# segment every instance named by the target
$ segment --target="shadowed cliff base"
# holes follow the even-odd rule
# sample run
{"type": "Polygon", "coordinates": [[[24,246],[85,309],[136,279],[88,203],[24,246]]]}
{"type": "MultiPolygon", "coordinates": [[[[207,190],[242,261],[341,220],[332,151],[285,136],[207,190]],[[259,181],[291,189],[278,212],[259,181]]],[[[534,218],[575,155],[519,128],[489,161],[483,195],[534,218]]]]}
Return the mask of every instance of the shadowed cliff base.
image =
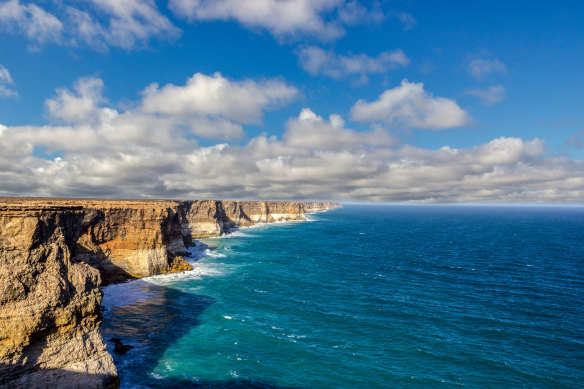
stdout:
{"type": "MultiPolygon", "coordinates": [[[[109,285],[104,296],[103,305],[105,309],[103,327],[103,334],[108,350],[113,356],[115,365],[121,370],[121,365],[127,374],[120,374],[121,387],[130,386],[128,374],[132,374],[131,383],[142,382],[144,387],[165,389],[180,388],[207,389],[300,389],[299,387],[283,386],[250,379],[203,380],[197,381],[172,377],[161,378],[152,374],[168,349],[184,336],[188,336],[200,323],[199,318],[216,300],[209,296],[189,293],[170,287],[154,284],[145,279],[114,285],[109,285]],[[114,352],[115,345],[121,343],[132,347],[121,355],[114,352]],[[188,310],[188,320],[183,313],[188,310]]],[[[201,251],[209,249],[207,245],[199,241],[194,241],[201,251]]],[[[196,251],[190,260],[196,261],[201,257],[196,251]]]]}
{"type": "MultiPolygon", "coordinates": [[[[186,293],[179,290],[163,286],[152,284],[142,280],[136,280],[125,284],[111,285],[104,301],[105,307],[103,333],[108,349],[114,358],[114,363],[118,366],[122,363],[126,370],[131,370],[133,376],[137,376],[153,385],[158,381],[149,376],[168,348],[199,324],[198,318],[204,310],[215,302],[214,298],[208,296],[186,293]],[[133,347],[120,356],[113,351],[118,338],[123,344],[133,347]],[[189,320],[185,320],[181,313],[186,310],[190,311],[189,320]]],[[[121,376],[122,387],[127,377],[121,376]]]]}
{"type": "MultiPolygon", "coordinates": [[[[95,374],[71,371],[63,369],[47,369],[39,368],[33,372],[28,372],[19,376],[3,377],[0,380],[0,388],[7,389],[53,389],[57,388],[62,389],[118,389],[120,386],[120,382],[117,376],[113,376],[108,374],[95,374]],[[10,381],[4,379],[9,377],[10,381]]],[[[0,365],[0,370],[11,366],[0,365]]]]}

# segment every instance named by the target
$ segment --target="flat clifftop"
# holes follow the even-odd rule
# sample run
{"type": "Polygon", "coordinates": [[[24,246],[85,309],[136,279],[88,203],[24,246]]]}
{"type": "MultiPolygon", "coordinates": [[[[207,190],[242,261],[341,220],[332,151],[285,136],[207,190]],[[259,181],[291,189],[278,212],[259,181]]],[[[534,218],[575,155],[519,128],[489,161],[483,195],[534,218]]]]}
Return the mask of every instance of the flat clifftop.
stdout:
{"type": "Polygon", "coordinates": [[[88,199],[66,198],[7,197],[0,197],[0,209],[3,207],[20,207],[24,209],[32,209],[36,208],[41,209],[45,208],[49,209],[54,208],[83,207],[118,208],[122,207],[127,208],[136,208],[163,207],[174,206],[180,201],[170,200],[141,200],[109,199],[88,199]]]}
{"type": "Polygon", "coordinates": [[[175,204],[210,202],[237,203],[244,205],[263,204],[279,205],[292,204],[303,204],[309,206],[313,205],[324,206],[328,206],[332,209],[340,206],[340,202],[306,201],[293,201],[249,200],[227,200],[205,199],[196,199],[192,200],[184,199],[118,199],[96,198],[73,198],[51,197],[6,197],[0,196],[0,206],[5,205],[16,206],[14,205],[33,206],[55,206],[59,207],[68,206],[106,206],[110,204],[115,206],[146,207],[156,204],[160,206],[175,204]]]}
{"type": "Polygon", "coordinates": [[[15,388],[33,387],[92,388],[116,387],[119,382],[116,369],[103,341],[100,329],[101,317],[99,309],[102,295],[99,285],[157,274],[183,271],[193,269],[185,257],[189,246],[196,244],[196,239],[226,234],[239,227],[285,220],[305,220],[307,213],[323,211],[338,207],[339,203],[317,202],[203,200],[121,200],[0,197],[0,387],[15,388]]]}

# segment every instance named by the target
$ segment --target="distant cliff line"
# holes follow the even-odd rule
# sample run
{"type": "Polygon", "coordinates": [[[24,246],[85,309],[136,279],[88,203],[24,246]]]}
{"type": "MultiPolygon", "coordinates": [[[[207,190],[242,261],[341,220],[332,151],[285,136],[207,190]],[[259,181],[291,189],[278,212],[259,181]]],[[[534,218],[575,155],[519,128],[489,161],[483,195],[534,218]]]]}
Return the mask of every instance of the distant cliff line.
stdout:
{"type": "Polygon", "coordinates": [[[103,341],[99,327],[101,320],[99,308],[102,296],[99,285],[157,274],[185,271],[193,268],[184,257],[196,239],[221,235],[243,226],[289,220],[306,220],[306,214],[333,209],[341,204],[330,202],[230,201],[220,200],[118,200],[31,198],[0,198],[0,387],[76,387],[93,388],[114,387],[118,385],[117,372],[103,341]]]}

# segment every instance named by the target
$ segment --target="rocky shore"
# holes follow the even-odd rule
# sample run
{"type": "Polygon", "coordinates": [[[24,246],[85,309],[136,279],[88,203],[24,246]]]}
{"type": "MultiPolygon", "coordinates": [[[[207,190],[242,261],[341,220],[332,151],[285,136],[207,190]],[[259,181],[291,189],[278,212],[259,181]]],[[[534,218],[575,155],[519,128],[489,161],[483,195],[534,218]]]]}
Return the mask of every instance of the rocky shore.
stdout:
{"type": "Polygon", "coordinates": [[[193,268],[184,257],[196,239],[222,235],[242,226],[288,220],[306,220],[306,214],[335,208],[339,204],[328,202],[276,202],[203,200],[181,201],[159,200],[113,200],[22,198],[0,198],[0,387],[15,388],[41,387],[52,388],[116,388],[119,384],[116,368],[102,338],[100,328],[101,321],[100,306],[102,295],[99,287],[104,284],[157,274],[186,271],[193,268]]]}

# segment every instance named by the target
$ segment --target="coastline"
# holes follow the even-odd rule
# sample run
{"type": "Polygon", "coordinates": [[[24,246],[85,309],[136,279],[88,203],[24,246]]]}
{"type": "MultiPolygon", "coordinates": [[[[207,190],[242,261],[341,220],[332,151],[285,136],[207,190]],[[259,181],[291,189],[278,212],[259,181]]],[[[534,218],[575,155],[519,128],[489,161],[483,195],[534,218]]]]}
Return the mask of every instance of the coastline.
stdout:
{"type": "Polygon", "coordinates": [[[8,387],[36,386],[83,387],[94,388],[117,387],[119,380],[111,355],[107,352],[100,328],[102,317],[100,310],[102,299],[101,286],[159,274],[179,274],[193,267],[186,258],[190,248],[198,239],[229,234],[232,230],[263,223],[306,220],[308,214],[338,207],[339,203],[323,202],[246,202],[211,200],[176,201],[166,200],[96,200],[92,199],[0,198],[0,247],[4,260],[0,265],[0,277],[4,295],[0,303],[0,361],[1,385],[8,387]],[[90,344],[84,343],[88,336],[92,339],[90,344]],[[37,269],[31,276],[31,265],[37,269]]]}
{"type": "MultiPolygon", "coordinates": [[[[277,229],[303,224],[304,220],[288,220],[269,223],[259,223],[249,226],[245,226],[220,236],[205,238],[197,242],[197,246],[191,247],[194,255],[189,260],[193,266],[193,270],[171,274],[160,274],[103,287],[104,299],[102,303],[104,318],[104,336],[109,350],[113,350],[117,339],[132,349],[126,354],[112,354],[116,365],[124,372],[130,376],[125,383],[133,382],[139,374],[148,371],[148,379],[162,382],[169,377],[163,373],[149,370],[157,368],[154,362],[163,358],[163,350],[171,346],[163,341],[156,342],[158,338],[164,339],[169,337],[177,341],[195,326],[204,325],[203,321],[189,325],[185,322],[172,321],[162,326],[151,317],[163,317],[176,304],[184,306],[183,300],[189,301],[200,318],[212,306],[221,305],[221,296],[206,293],[197,287],[183,287],[187,285],[205,285],[212,279],[217,280],[229,278],[248,265],[244,263],[226,265],[232,255],[242,254],[239,249],[231,251],[234,243],[238,248],[242,241],[262,241],[268,233],[277,235],[277,229]],[[139,321],[142,327],[137,331],[125,325],[122,318],[132,317],[132,322],[139,321]],[[253,231],[262,231],[256,235],[253,231]],[[144,362],[149,367],[143,368],[144,362]],[[157,311],[163,315],[156,315],[157,311]]],[[[220,314],[224,320],[242,321],[251,323],[252,320],[240,319],[235,311],[226,311],[220,314]]],[[[267,293],[264,291],[255,291],[259,293],[267,293]]],[[[123,385],[125,374],[122,379],[123,385]]],[[[315,219],[309,221],[319,221],[315,219]]]]}

